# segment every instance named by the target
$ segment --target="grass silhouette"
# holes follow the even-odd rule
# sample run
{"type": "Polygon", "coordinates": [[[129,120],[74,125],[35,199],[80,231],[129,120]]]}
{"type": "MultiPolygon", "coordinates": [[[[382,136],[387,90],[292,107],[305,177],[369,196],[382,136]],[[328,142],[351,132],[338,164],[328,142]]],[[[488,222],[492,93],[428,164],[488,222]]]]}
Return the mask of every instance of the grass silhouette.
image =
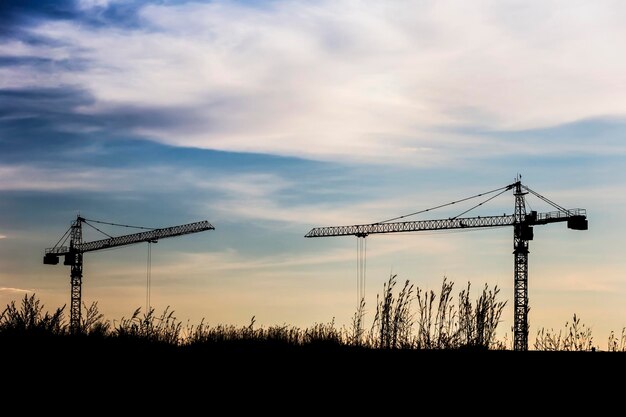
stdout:
{"type": "MultiPolygon", "coordinates": [[[[12,300],[0,314],[0,347],[11,345],[22,348],[32,344],[34,340],[54,340],[61,345],[80,343],[96,346],[129,346],[136,345],[192,351],[204,350],[301,348],[334,350],[429,351],[468,350],[472,351],[503,350],[508,347],[507,340],[497,340],[496,331],[506,302],[497,300],[501,290],[485,285],[476,300],[470,298],[470,283],[454,297],[453,293],[454,283],[444,278],[439,293],[421,290],[407,280],[399,287],[396,275],[391,275],[376,300],[376,306],[370,326],[366,326],[367,317],[365,299],[361,301],[348,327],[338,327],[333,320],[328,323],[320,323],[304,328],[289,325],[257,326],[254,316],[247,326],[209,325],[202,321],[196,325],[180,322],[168,306],[160,315],[153,309],[143,313],[139,307],[130,317],[111,322],[100,313],[97,304],[84,305],[79,334],[71,334],[64,306],[48,313],[35,294],[24,296],[19,303],[12,300]]],[[[566,331],[539,329],[533,349],[541,351],[594,351],[600,348],[594,345],[591,329],[580,322],[580,318],[575,315],[572,323],[566,323],[566,331]]],[[[606,351],[626,351],[626,330],[623,329],[620,337],[611,332],[606,351]]]]}

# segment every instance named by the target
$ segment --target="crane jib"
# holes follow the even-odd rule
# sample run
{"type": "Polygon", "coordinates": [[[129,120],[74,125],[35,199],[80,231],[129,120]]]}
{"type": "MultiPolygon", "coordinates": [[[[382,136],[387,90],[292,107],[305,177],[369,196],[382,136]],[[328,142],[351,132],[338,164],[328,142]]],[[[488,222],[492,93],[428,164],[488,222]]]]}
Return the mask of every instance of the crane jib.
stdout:
{"type": "Polygon", "coordinates": [[[206,221],[159,229],[106,239],[84,243],[78,246],[77,250],[81,252],[86,252],[125,245],[142,242],[154,241],[160,239],[184,235],[214,229],[214,227],[206,221]]]}
{"type": "MultiPolygon", "coordinates": [[[[350,235],[363,237],[372,234],[404,232],[430,231],[471,228],[485,228],[511,226],[517,224],[515,215],[504,215],[500,216],[483,216],[459,218],[381,223],[341,226],[317,227],[308,232],[305,237],[310,238],[317,237],[350,236],[350,235]]],[[[526,216],[524,223],[529,226],[568,221],[568,228],[580,230],[586,230],[586,210],[577,208],[568,210],[566,212],[560,211],[542,213],[532,212],[526,216]]]]}
{"type": "Polygon", "coordinates": [[[200,232],[208,230],[214,230],[214,227],[207,221],[201,221],[182,225],[152,230],[143,232],[78,244],[72,249],[67,246],[63,246],[47,249],[45,254],[44,263],[55,264],[53,256],[64,256],[74,252],[87,252],[126,245],[143,242],[153,242],[160,239],[178,236],[200,232]]]}

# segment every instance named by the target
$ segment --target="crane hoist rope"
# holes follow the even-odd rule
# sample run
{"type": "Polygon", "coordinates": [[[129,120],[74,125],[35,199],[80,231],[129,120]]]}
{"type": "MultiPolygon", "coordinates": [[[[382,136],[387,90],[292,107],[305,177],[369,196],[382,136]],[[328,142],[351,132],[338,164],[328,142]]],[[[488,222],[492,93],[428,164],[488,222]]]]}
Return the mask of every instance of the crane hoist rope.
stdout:
{"type": "Polygon", "coordinates": [[[147,253],[147,261],[146,284],[146,314],[150,314],[151,308],[151,277],[152,255],[152,241],[148,241],[147,244],[148,248],[147,253]]]}

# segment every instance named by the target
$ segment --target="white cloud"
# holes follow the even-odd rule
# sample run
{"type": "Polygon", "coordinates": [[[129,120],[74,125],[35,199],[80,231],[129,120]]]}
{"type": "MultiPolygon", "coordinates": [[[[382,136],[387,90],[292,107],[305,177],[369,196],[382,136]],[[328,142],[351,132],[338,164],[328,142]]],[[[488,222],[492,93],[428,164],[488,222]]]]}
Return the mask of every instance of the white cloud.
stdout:
{"type": "Polygon", "coordinates": [[[132,172],[118,169],[112,170],[87,168],[71,170],[63,168],[38,168],[26,165],[0,165],[0,191],[17,190],[42,191],[81,190],[93,190],[128,189],[129,185],[123,180],[132,172]]]}
{"type": "Polygon", "coordinates": [[[0,293],[17,294],[21,294],[30,293],[34,292],[31,290],[18,288],[4,287],[0,287],[0,293]]]}
{"type": "Polygon", "coordinates": [[[82,9],[99,8],[103,8],[113,3],[121,3],[125,0],[116,0],[118,1],[112,0],[78,0],[77,5],[82,9]]]}
{"type": "Polygon", "coordinates": [[[148,168],[108,168],[85,166],[70,167],[64,166],[37,167],[25,164],[7,165],[0,164],[0,191],[22,190],[27,191],[60,191],[75,190],[88,191],[116,191],[120,192],[129,191],[145,188],[154,188],[158,186],[159,190],[176,189],[183,183],[187,186],[203,188],[201,177],[197,174],[191,177],[185,172],[178,172],[167,166],[154,165],[148,168]],[[198,183],[194,183],[194,178],[198,183]]]}
{"type": "Polygon", "coordinates": [[[238,196],[246,199],[266,197],[295,186],[295,183],[289,181],[278,175],[264,173],[232,174],[222,176],[208,180],[203,177],[198,177],[198,173],[186,172],[181,175],[181,179],[186,181],[200,188],[206,188],[227,193],[232,196],[238,196]]]}
{"type": "MultiPolygon", "coordinates": [[[[182,107],[194,114],[190,121],[166,128],[140,127],[139,132],[169,144],[239,151],[256,151],[324,159],[359,160],[425,165],[446,162],[480,152],[512,153],[510,146],[493,139],[441,133],[450,128],[471,125],[497,129],[524,129],[556,125],[586,118],[626,116],[626,60],[620,50],[626,36],[626,5],[618,1],[553,1],[533,3],[490,1],[470,2],[421,2],[282,1],[254,8],[232,2],[190,3],[178,5],[147,5],[139,13],[148,30],[88,27],[66,22],[47,23],[33,29],[35,33],[60,41],[57,46],[28,51],[22,46],[20,54],[68,56],[90,62],[89,68],[80,72],[9,74],[2,86],[32,84],[39,86],[54,82],[82,86],[96,95],[96,104],[82,111],[93,112],[120,104],[182,107]]],[[[560,153],[570,150],[566,143],[550,149],[560,153]]]]}

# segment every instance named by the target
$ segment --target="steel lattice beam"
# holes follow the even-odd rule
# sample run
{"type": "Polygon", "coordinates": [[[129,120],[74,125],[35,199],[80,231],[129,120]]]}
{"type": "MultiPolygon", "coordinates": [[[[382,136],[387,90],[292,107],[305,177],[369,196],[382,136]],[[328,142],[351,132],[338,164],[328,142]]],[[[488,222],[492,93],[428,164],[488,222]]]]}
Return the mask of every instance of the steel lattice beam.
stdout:
{"type": "MultiPolygon", "coordinates": [[[[164,238],[179,236],[209,230],[214,230],[214,227],[207,221],[203,221],[188,224],[158,229],[132,234],[89,242],[74,245],[77,252],[83,253],[93,251],[120,246],[143,242],[148,242],[158,240],[164,238]]],[[[55,255],[65,255],[70,252],[70,248],[66,246],[54,247],[46,250],[46,252],[55,255]]]]}
{"type": "Polygon", "coordinates": [[[317,237],[346,236],[350,235],[361,236],[366,236],[370,234],[402,232],[424,231],[489,227],[509,226],[514,224],[515,218],[513,215],[504,215],[502,216],[473,217],[449,219],[380,223],[358,225],[342,226],[335,226],[314,228],[304,236],[308,238],[317,237]]]}

